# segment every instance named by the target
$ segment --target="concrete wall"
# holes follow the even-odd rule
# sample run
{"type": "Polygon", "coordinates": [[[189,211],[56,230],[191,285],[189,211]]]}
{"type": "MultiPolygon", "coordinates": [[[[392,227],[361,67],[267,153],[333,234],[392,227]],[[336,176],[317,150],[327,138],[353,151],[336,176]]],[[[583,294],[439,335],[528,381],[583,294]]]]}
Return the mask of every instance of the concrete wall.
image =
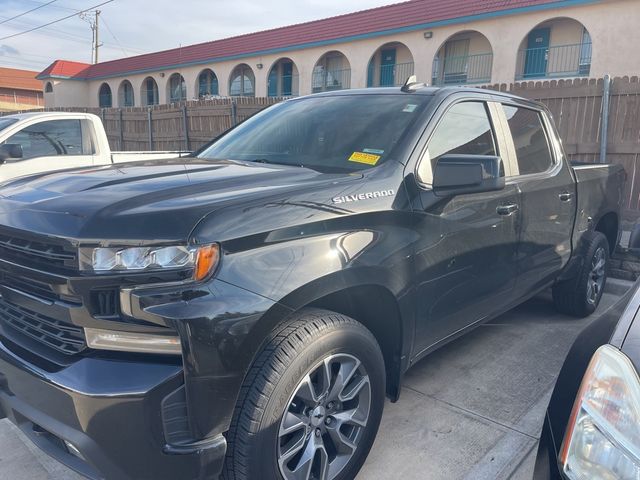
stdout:
{"type": "Polygon", "coordinates": [[[425,38],[426,29],[374,37],[361,40],[249,57],[231,61],[221,61],[181,68],[86,82],[70,81],[56,81],[54,93],[44,96],[48,106],[98,106],[98,91],[102,82],[108,82],[116,99],[119,84],[125,78],[132,82],[135,94],[135,106],[142,105],[140,93],[142,82],[147,76],[152,76],[159,86],[159,104],[167,103],[167,83],[171,75],[177,71],[183,75],[186,82],[188,99],[197,98],[197,77],[204,68],[211,68],[218,77],[220,96],[229,94],[229,79],[232,69],[244,62],[252,68],[256,78],[256,96],[266,96],[268,74],[273,64],[281,58],[288,57],[293,61],[299,76],[300,95],[311,93],[312,74],[317,61],[329,51],[340,51],[348,60],[351,71],[350,88],[366,87],[369,60],[375,55],[379,55],[380,46],[397,41],[406,47],[398,49],[398,64],[409,58],[413,59],[415,72],[419,80],[431,82],[434,57],[447,40],[462,32],[473,31],[470,53],[482,53],[493,52],[493,58],[490,83],[509,83],[514,81],[518,64],[518,51],[531,30],[554,19],[551,40],[552,45],[580,42],[582,24],[590,32],[593,43],[593,54],[590,76],[599,78],[606,74],[614,76],[637,75],[640,70],[640,57],[637,53],[637,46],[640,42],[640,10],[637,0],[603,0],[602,2],[454,24],[428,29],[432,34],[431,38],[425,38]],[[575,21],[555,20],[559,18],[575,21]]]}

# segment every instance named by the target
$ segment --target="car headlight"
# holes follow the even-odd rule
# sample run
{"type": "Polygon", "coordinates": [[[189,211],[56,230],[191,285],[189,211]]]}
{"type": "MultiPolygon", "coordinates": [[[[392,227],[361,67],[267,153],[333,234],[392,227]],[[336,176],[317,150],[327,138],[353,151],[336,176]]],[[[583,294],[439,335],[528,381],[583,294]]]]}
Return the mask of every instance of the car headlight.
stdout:
{"type": "Polygon", "coordinates": [[[214,244],[199,246],[171,246],[149,247],[101,248],[85,249],[81,254],[80,268],[85,271],[104,272],[114,272],[133,271],[138,272],[148,270],[183,269],[193,268],[195,280],[203,280],[214,270],[219,260],[219,246],[214,244]]]}
{"type": "Polygon", "coordinates": [[[603,479],[640,478],[640,387],[640,379],[635,368],[629,359],[617,349],[608,345],[599,348],[592,358],[584,377],[569,421],[559,458],[562,470],[569,479],[603,479]]]}

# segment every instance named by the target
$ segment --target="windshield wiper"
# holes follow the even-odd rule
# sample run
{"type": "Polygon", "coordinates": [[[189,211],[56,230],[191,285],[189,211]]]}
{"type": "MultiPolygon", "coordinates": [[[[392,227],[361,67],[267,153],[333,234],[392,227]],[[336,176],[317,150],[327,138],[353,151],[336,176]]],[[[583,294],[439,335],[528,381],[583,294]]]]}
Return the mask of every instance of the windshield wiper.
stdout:
{"type": "Polygon", "coordinates": [[[245,160],[255,163],[281,165],[293,167],[299,167],[306,168],[304,165],[300,164],[295,164],[284,162],[279,162],[270,160],[263,158],[257,158],[255,159],[245,160]]]}

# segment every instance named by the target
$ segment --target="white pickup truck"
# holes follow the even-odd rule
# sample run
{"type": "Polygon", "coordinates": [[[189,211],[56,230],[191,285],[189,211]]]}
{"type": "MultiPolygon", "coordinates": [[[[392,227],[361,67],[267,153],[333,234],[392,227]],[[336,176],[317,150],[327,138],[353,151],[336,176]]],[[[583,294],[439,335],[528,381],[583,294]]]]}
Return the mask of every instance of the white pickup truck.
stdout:
{"type": "Polygon", "coordinates": [[[86,113],[58,112],[34,112],[0,117],[0,183],[21,176],[48,171],[60,170],[81,167],[106,165],[153,159],[175,158],[186,155],[186,152],[169,151],[155,152],[111,152],[101,119],[95,115],[86,113]]]}

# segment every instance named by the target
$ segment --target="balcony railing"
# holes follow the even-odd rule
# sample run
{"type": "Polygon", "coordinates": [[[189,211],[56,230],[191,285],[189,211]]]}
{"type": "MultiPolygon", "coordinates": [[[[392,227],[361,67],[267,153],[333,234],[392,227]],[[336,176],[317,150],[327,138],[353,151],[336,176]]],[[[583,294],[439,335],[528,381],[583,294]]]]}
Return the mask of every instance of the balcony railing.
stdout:
{"type": "Polygon", "coordinates": [[[388,65],[377,65],[370,64],[367,81],[367,87],[390,87],[403,85],[410,76],[414,74],[414,62],[406,62],[408,63],[403,63],[388,65]]]}
{"type": "Polygon", "coordinates": [[[592,47],[590,43],[583,43],[579,44],[565,45],[519,50],[518,55],[516,69],[516,80],[536,78],[586,76],[590,73],[592,47]]]}
{"type": "Polygon", "coordinates": [[[312,89],[313,93],[336,90],[346,89],[350,88],[351,69],[343,69],[341,70],[323,70],[314,72],[312,79],[312,89]]]}
{"type": "Polygon", "coordinates": [[[290,75],[272,76],[269,77],[267,87],[268,97],[282,97],[299,96],[299,75],[295,74],[290,75]]]}
{"type": "Polygon", "coordinates": [[[493,57],[493,53],[456,56],[445,57],[441,59],[438,57],[434,60],[433,75],[432,81],[434,85],[452,85],[489,83],[491,79],[493,57]]]}

